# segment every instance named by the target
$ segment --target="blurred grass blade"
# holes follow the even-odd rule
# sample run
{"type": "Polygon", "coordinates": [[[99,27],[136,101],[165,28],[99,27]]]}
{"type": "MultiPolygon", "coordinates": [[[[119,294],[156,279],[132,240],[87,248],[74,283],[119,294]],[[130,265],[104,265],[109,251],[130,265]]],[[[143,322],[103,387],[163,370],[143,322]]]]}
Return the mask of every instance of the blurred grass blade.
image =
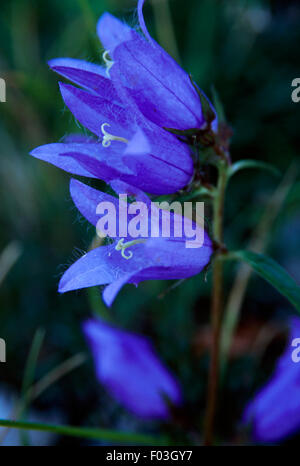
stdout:
{"type": "Polygon", "coordinates": [[[283,295],[287,298],[294,307],[300,312],[300,287],[292,277],[277,263],[272,259],[264,255],[245,250],[243,251],[238,251],[230,254],[230,257],[241,260],[251,266],[254,271],[267,281],[283,295]]]}
{"type": "Polygon", "coordinates": [[[213,104],[216,111],[217,112],[218,120],[219,123],[226,123],[226,119],[224,107],[219,95],[215,87],[213,86],[211,86],[211,90],[213,99],[213,104]]]}
{"type": "MultiPolygon", "coordinates": [[[[38,358],[42,344],[44,339],[45,331],[42,329],[38,329],[35,334],[29,353],[26,364],[24,374],[22,385],[20,406],[19,417],[20,420],[24,420],[26,416],[26,412],[30,402],[29,391],[30,386],[33,384],[37,363],[38,358]]],[[[23,444],[28,445],[30,439],[23,433],[25,432],[20,432],[20,437],[23,444]]]]}
{"type": "Polygon", "coordinates": [[[239,171],[250,168],[254,169],[258,169],[267,171],[271,173],[276,176],[280,176],[281,174],[279,170],[274,166],[270,164],[263,162],[250,159],[246,159],[237,162],[232,165],[229,170],[229,177],[231,177],[239,171]]]}
{"type": "Polygon", "coordinates": [[[0,284],[1,284],[8,273],[13,266],[22,254],[22,249],[21,244],[17,241],[11,241],[6,247],[3,251],[0,257],[0,284]]]}
{"type": "Polygon", "coordinates": [[[173,25],[172,16],[170,8],[169,1],[167,0],[160,1],[152,0],[152,4],[154,16],[156,33],[157,34],[158,42],[162,48],[164,48],[180,65],[180,56],[174,29],[173,25]]]}
{"type": "Polygon", "coordinates": [[[28,396],[31,401],[35,399],[41,395],[47,389],[54,384],[63,377],[75,369],[79,367],[87,360],[87,356],[83,353],[78,353],[77,355],[73,356],[62,363],[49,372],[42,378],[33,386],[29,390],[28,396]]]}
{"type": "MultiPolygon", "coordinates": [[[[61,364],[57,366],[43,377],[39,380],[32,386],[29,389],[26,393],[27,407],[28,404],[36,399],[49,388],[70,372],[79,367],[86,361],[87,357],[84,353],[79,353],[65,361],[61,364]]],[[[19,418],[21,410],[23,409],[22,399],[13,412],[11,418],[14,420],[19,418]]],[[[0,437],[0,445],[2,444],[9,430],[8,426],[0,437]]]]}
{"type": "MultiPolygon", "coordinates": [[[[297,163],[292,163],[289,167],[279,185],[274,192],[269,198],[265,206],[259,222],[253,233],[249,242],[248,249],[260,254],[264,252],[270,241],[274,227],[274,223],[290,195],[299,171],[297,163]]],[[[252,268],[245,263],[240,264],[236,273],[235,279],[228,297],[227,303],[225,308],[222,329],[220,356],[221,364],[222,380],[223,380],[226,369],[232,339],[239,322],[242,305],[250,278],[252,273],[252,268]]]]}
{"type": "Polygon", "coordinates": [[[164,438],[156,438],[147,435],[106,430],[94,428],[83,428],[70,426],[46,424],[26,422],[22,422],[0,419],[0,426],[19,429],[41,431],[51,432],[55,434],[98,440],[103,440],[115,443],[128,443],[133,444],[156,445],[166,445],[168,444],[164,438]]]}

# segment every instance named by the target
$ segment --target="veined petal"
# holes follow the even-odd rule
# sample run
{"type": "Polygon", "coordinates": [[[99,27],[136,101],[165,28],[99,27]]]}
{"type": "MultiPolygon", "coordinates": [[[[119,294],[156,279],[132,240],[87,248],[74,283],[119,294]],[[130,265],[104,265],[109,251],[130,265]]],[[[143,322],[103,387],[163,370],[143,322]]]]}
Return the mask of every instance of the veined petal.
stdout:
{"type": "Polygon", "coordinates": [[[146,258],[140,252],[142,244],[137,244],[135,248],[137,253],[129,260],[124,259],[119,252],[115,250],[115,245],[103,246],[97,248],[87,253],[69,267],[62,277],[59,284],[59,292],[62,293],[83,288],[111,283],[116,280],[118,280],[125,275],[129,274],[133,274],[141,269],[146,258]]]}
{"type": "Polygon", "coordinates": [[[192,159],[189,148],[184,144],[178,141],[177,138],[155,125],[150,124],[146,125],[140,120],[141,125],[130,140],[122,156],[125,164],[137,175],[135,179],[130,177],[122,178],[130,184],[138,187],[144,191],[155,194],[166,194],[175,192],[187,185],[192,177],[194,168],[192,159]]]}
{"type": "Polygon", "coordinates": [[[89,90],[98,94],[105,99],[115,101],[117,96],[112,82],[107,78],[105,68],[99,65],[81,60],[69,58],[57,58],[49,61],[48,64],[52,70],[63,76],[73,82],[89,90]]]}
{"type": "Polygon", "coordinates": [[[110,246],[102,246],[91,251],[86,254],[69,267],[62,277],[59,283],[59,292],[61,293],[82,288],[110,283],[117,278],[117,270],[112,266],[110,266],[108,261],[110,254],[113,252],[114,248],[111,244],[110,246]]]}
{"type": "Polygon", "coordinates": [[[118,194],[128,194],[126,195],[130,198],[134,198],[137,202],[138,201],[144,202],[148,207],[150,205],[151,201],[149,197],[141,190],[139,189],[135,186],[130,185],[118,179],[117,179],[110,182],[110,185],[114,191],[118,194]]]}
{"type": "Polygon", "coordinates": [[[45,145],[32,150],[31,155],[54,165],[70,173],[82,176],[101,179],[105,181],[109,181],[118,177],[122,177],[122,174],[132,174],[129,168],[123,164],[119,155],[115,148],[104,149],[99,143],[93,142],[89,143],[59,143],[45,145]]]}
{"type": "MultiPolygon", "coordinates": [[[[92,225],[96,226],[100,216],[96,211],[98,205],[102,202],[109,202],[114,206],[116,215],[117,233],[118,234],[120,227],[124,230],[127,225],[127,220],[132,217],[127,210],[127,215],[120,218],[119,211],[119,198],[110,195],[90,187],[74,179],[71,179],[70,184],[70,193],[73,201],[79,211],[92,225]]],[[[136,188],[128,185],[116,179],[111,185],[113,189],[121,189],[116,192],[119,194],[127,194],[128,198],[132,196],[136,197],[137,200],[149,202],[149,198],[144,194],[143,197],[136,188]]],[[[133,240],[128,233],[127,238],[133,240]]]]}
{"type": "Polygon", "coordinates": [[[106,246],[102,246],[87,253],[73,264],[64,274],[59,284],[59,292],[63,293],[69,291],[83,288],[111,283],[117,281],[119,282],[106,292],[107,301],[111,304],[117,293],[127,281],[136,284],[144,280],[167,279],[177,279],[186,278],[200,272],[209,261],[211,254],[211,248],[204,246],[198,250],[189,250],[185,248],[183,243],[174,244],[172,241],[156,239],[150,239],[143,243],[137,244],[132,247],[133,257],[129,260],[124,259],[120,253],[116,250],[114,245],[106,246]]]}
{"type": "Polygon", "coordinates": [[[174,166],[150,154],[145,155],[133,155],[129,154],[123,156],[123,160],[130,170],[138,174],[134,176],[129,175],[123,178],[126,182],[139,188],[148,193],[160,195],[161,194],[171,194],[181,189],[188,184],[191,178],[192,174],[188,175],[181,169],[174,166]]]}
{"type": "Polygon", "coordinates": [[[49,144],[38,147],[29,153],[34,157],[44,161],[52,164],[60,168],[69,173],[81,176],[91,177],[95,177],[95,175],[91,174],[87,169],[72,156],[63,156],[66,152],[75,151],[74,146],[82,146],[82,144],[75,144],[53,143],[54,144],[49,144]]]}
{"type": "Polygon", "coordinates": [[[153,194],[166,194],[179,190],[189,183],[193,172],[193,163],[189,149],[172,135],[152,123],[146,124],[143,117],[139,118],[138,124],[144,125],[139,129],[136,122],[132,120],[130,112],[117,105],[70,85],[60,84],[61,91],[64,101],[75,117],[87,128],[102,138],[101,125],[106,122],[110,125],[109,132],[114,135],[127,139],[129,142],[128,146],[118,141],[112,141],[113,150],[118,151],[122,160],[136,176],[123,177],[123,180],[153,194]],[[146,153],[150,146],[151,153],[146,153]]]}
{"type": "Polygon", "coordinates": [[[134,30],[128,26],[128,25],[109,13],[105,12],[100,18],[97,24],[97,33],[100,40],[106,50],[113,54],[114,49],[121,43],[132,38],[136,34],[134,30]]]}
{"type": "Polygon", "coordinates": [[[159,46],[155,42],[150,43],[137,36],[134,40],[123,42],[114,50],[114,59],[115,63],[111,70],[111,77],[116,86],[129,87],[128,93],[145,117],[160,126],[185,130],[192,128],[202,128],[204,121],[201,104],[198,94],[192,85],[189,77],[169,55],[159,46]]]}
{"type": "Polygon", "coordinates": [[[150,238],[144,245],[144,255],[147,257],[152,256],[152,263],[150,267],[146,267],[133,278],[132,283],[138,283],[145,280],[157,280],[178,279],[187,278],[200,273],[209,262],[211,257],[212,251],[210,240],[204,242],[202,247],[195,249],[190,249],[186,248],[185,241],[179,237],[177,241],[164,238],[150,238]]]}
{"type": "Polygon", "coordinates": [[[158,158],[167,163],[170,167],[175,167],[186,174],[189,182],[192,176],[194,168],[190,150],[187,145],[178,140],[175,136],[167,132],[156,125],[148,125],[142,128],[144,137],[148,142],[150,149],[149,151],[153,157],[158,158]]]}
{"type": "Polygon", "coordinates": [[[115,206],[117,215],[118,215],[118,198],[112,196],[90,187],[74,179],[71,179],[70,184],[70,193],[73,201],[77,208],[80,212],[92,225],[96,226],[98,221],[100,217],[96,212],[97,207],[100,202],[110,202],[115,206]]]}
{"type": "Polygon", "coordinates": [[[84,153],[83,151],[72,152],[63,154],[65,156],[74,158],[82,167],[90,172],[93,176],[106,182],[107,182],[118,177],[121,179],[126,178],[129,176],[134,176],[134,172],[127,167],[123,162],[118,151],[118,147],[104,149],[99,143],[92,148],[84,153]]]}
{"type": "MultiPolygon", "coordinates": [[[[105,291],[104,299],[110,306],[121,287],[128,282],[137,284],[142,281],[153,279],[177,279],[186,278],[199,273],[209,263],[212,252],[212,244],[207,234],[204,232],[204,242],[202,246],[195,249],[186,248],[186,237],[177,238],[173,237],[167,238],[151,238],[149,229],[148,234],[144,241],[130,244],[131,257],[124,257],[115,245],[103,246],[88,253],[70,267],[61,280],[59,288],[61,292],[109,283],[114,284],[105,291]]],[[[75,180],[71,180],[70,189],[72,198],[79,211],[95,226],[99,220],[96,210],[100,202],[111,202],[115,208],[112,213],[119,233],[119,222],[128,222],[130,218],[129,214],[120,219],[118,199],[114,197],[89,187],[75,180]]],[[[122,183],[116,182],[116,189],[122,189],[122,183]]],[[[129,194],[130,187],[125,185],[126,190],[124,194],[129,194]]],[[[152,211],[148,209],[148,216],[152,211]]],[[[129,235],[124,236],[129,239],[129,235]]],[[[148,229],[150,224],[148,221],[148,229]]]]}
{"type": "Polygon", "coordinates": [[[107,307],[111,307],[112,303],[113,305],[114,300],[119,292],[126,283],[129,283],[130,279],[133,277],[138,273],[140,269],[138,269],[133,272],[126,274],[125,274],[120,278],[117,280],[106,286],[103,292],[103,300],[107,307]]]}
{"type": "MultiPolygon", "coordinates": [[[[129,139],[131,132],[129,132],[130,124],[126,111],[120,106],[110,102],[105,99],[94,95],[70,85],[60,83],[60,89],[64,102],[79,122],[99,137],[102,137],[101,126],[104,123],[108,123],[111,127],[110,132],[124,138],[129,139]]],[[[122,144],[117,142],[114,144],[122,144]]]]}
{"type": "MultiPolygon", "coordinates": [[[[182,188],[189,183],[193,172],[193,163],[188,148],[177,140],[174,136],[155,126],[150,124],[139,130],[135,122],[130,120],[129,112],[122,108],[88,92],[77,88],[71,85],[60,84],[61,91],[64,101],[76,118],[90,130],[102,138],[101,125],[106,122],[110,125],[109,132],[120,137],[127,139],[129,143],[127,147],[123,142],[113,141],[110,147],[103,149],[107,155],[107,165],[113,167],[113,159],[109,159],[111,149],[113,154],[119,153],[121,161],[135,174],[121,176],[123,180],[147,192],[155,194],[166,194],[174,192],[182,188]],[[151,153],[146,152],[150,145],[151,153]]],[[[88,165],[88,171],[92,170],[93,175],[105,180],[101,173],[102,167],[97,168],[95,160],[94,166],[88,165]]],[[[82,156],[78,153],[76,156],[78,163],[82,163],[82,156]]],[[[144,117],[139,120],[144,123],[144,117]]]]}

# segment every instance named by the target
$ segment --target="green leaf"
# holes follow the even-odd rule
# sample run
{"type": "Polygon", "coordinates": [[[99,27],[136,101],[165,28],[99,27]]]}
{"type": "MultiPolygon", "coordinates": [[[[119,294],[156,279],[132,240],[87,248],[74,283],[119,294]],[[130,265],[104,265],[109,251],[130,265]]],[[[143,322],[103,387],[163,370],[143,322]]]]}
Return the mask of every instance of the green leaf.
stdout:
{"type": "Polygon", "coordinates": [[[223,104],[215,87],[213,85],[212,88],[212,92],[213,100],[213,104],[217,113],[219,123],[226,123],[226,118],[223,104]]]}
{"type": "Polygon", "coordinates": [[[51,432],[56,434],[100,440],[104,440],[119,444],[126,443],[152,445],[168,445],[166,439],[161,437],[159,438],[141,434],[114,431],[94,428],[83,428],[70,426],[46,424],[27,422],[22,422],[0,419],[0,426],[11,428],[30,430],[51,432]]]}
{"type": "Polygon", "coordinates": [[[199,97],[201,103],[204,120],[209,124],[216,119],[216,115],[214,111],[210,102],[204,93],[195,83],[190,74],[190,80],[199,97]]]}
{"type": "Polygon", "coordinates": [[[272,259],[266,256],[249,251],[237,251],[229,255],[229,258],[233,258],[238,260],[242,260],[252,267],[254,271],[267,281],[283,295],[287,298],[294,307],[300,312],[300,287],[292,277],[277,263],[272,259]]]}
{"type": "Polygon", "coordinates": [[[276,176],[280,176],[280,171],[274,166],[270,164],[250,159],[246,159],[237,162],[232,165],[229,170],[228,176],[230,177],[232,176],[239,171],[245,169],[251,168],[264,170],[268,171],[274,175],[276,176]]]}

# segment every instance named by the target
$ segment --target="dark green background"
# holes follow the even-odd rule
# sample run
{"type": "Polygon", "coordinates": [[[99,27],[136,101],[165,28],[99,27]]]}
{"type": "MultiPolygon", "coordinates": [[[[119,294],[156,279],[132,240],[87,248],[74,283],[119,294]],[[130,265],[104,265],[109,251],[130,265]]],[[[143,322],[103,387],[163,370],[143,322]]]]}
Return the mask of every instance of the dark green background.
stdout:
{"type": "MultiPolygon", "coordinates": [[[[11,240],[19,241],[23,254],[0,286],[0,336],[7,341],[7,363],[0,365],[0,389],[20,393],[26,359],[37,327],[45,329],[46,335],[36,369],[36,380],[65,359],[81,351],[87,351],[80,325],[85,318],[103,306],[100,295],[93,307],[85,290],[60,296],[57,292],[57,283],[63,271],[88,248],[93,236],[93,229],[80,218],[71,202],[68,190],[69,175],[28,155],[29,151],[39,145],[57,141],[68,133],[83,131],[63,104],[57,85],[58,77],[47,68],[47,59],[64,56],[99,61],[103,50],[97,40],[95,25],[98,17],[106,10],[136,26],[135,2],[130,0],[46,0],[40,1],[8,0],[1,3],[0,24],[0,76],[7,81],[7,103],[0,103],[0,253],[11,240]]],[[[299,152],[300,105],[291,101],[291,81],[299,75],[300,8],[298,1],[170,0],[170,4],[177,47],[158,0],[153,10],[148,4],[145,9],[146,20],[152,33],[170,53],[177,54],[182,65],[209,95],[214,84],[225,107],[227,117],[234,130],[231,153],[232,159],[253,158],[272,163],[284,174],[299,152]]],[[[139,421],[117,405],[96,381],[90,361],[48,389],[33,405],[47,418],[53,410],[60,412],[65,423],[76,425],[98,426],[142,432],[166,432],[182,442],[189,440],[201,429],[204,411],[208,361],[210,272],[205,283],[204,276],[192,278],[159,300],[157,296],[171,284],[164,282],[148,282],[137,287],[128,286],[119,294],[111,312],[119,326],[150,336],[163,360],[180,379],[186,404],[177,426],[139,421]]],[[[258,355],[251,349],[258,332],[276,323],[284,331],[284,322],[293,309],[271,287],[255,277],[251,281],[243,308],[242,319],[220,403],[217,429],[220,442],[238,442],[240,438],[238,423],[243,407],[254,391],[270,375],[275,359],[282,349],[283,337],[276,338],[258,355]]],[[[280,180],[252,169],[232,178],[226,202],[226,242],[231,247],[244,247],[252,230],[280,180]]],[[[270,234],[269,253],[299,281],[300,183],[296,181],[270,234]]],[[[226,292],[230,287],[235,265],[226,269],[226,292]]],[[[57,443],[76,443],[80,440],[61,438],[52,440],[57,443]]]]}

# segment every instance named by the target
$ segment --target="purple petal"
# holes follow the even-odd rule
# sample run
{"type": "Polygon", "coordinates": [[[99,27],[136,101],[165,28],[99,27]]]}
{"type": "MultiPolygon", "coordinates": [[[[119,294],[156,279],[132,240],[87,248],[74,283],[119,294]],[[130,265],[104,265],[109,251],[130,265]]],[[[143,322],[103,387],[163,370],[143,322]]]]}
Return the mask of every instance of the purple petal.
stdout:
{"type": "Polygon", "coordinates": [[[117,179],[110,182],[110,185],[114,191],[118,194],[127,194],[128,198],[133,198],[137,201],[139,201],[143,202],[147,205],[149,206],[151,202],[148,196],[141,190],[136,187],[124,182],[117,179]]]}
{"type": "Polygon", "coordinates": [[[94,175],[92,174],[77,161],[74,157],[70,156],[64,156],[65,152],[77,150],[73,146],[82,146],[82,144],[73,144],[55,143],[41,146],[36,148],[29,153],[34,157],[52,164],[60,168],[69,173],[81,176],[94,177],[94,175]],[[72,146],[72,149],[69,147],[72,146]]]}
{"type": "Polygon", "coordinates": [[[143,8],[145,1],[146,0],[138,0],[138,8],[137,6],[139,22],[142,30],[145,36],[151,41],[152,39],[149,33],[145,23],[143,12],[143,8]]]}
{"type": "MultiPolygon", "coordinates": [[[[101,126],[103,123],[107,123],[111,126],[110,133],[128,139],[130,138],[130,133],[129,131],[131,124],[128,120],[125,110],[121,107],[102,98],[94,95],[70,85],[60,83],[60,90],[65,103],[77,120],[97,136],[102,137],[101,126]]],[[[119,142],[114,142],[121,147],[123,144],[119,142]]]]}
{"type": "Polygon", "coordinates": [[[114,247],[110,245],[111,246],[102,246],[87,253],[78,260],[65,272],[60,281],[59,286],[59,292],[62,293],[69,291],[83,288],[97,285],[101,285],[109,283],[116,279],[116,272],[113,267],[110,267],[107,262],[109,259],[109,255],[113,251],[114,247]]]}
{"type": "Polygon", "coordinates": [[[129,184],[134,185],[147,192],[155,194],[166,194],[175,192],[187,185],[190,181],[192,177],[194,168],[192,159],[189,148],[180,142],[172,135],[156,126],[148,125],[143,127],[138,130],[130,141],[124,152],[123,159],[124,163],[137,175],[136,179],[127,176],[126,180],[129,184]]]}
{"type": "MultiPolygon", "coordinates": [[[[189,149],[172,135],[153,125],[146,126],[143,118],[139,121],[145,125],[139,130],[134,121],[130,120],[130,112],[97,96],[69,85],[61,84],[61,91],[64,101],[75,117],[85,126],[100,137],[102,137],[101,124],[106,123],[110,124],[109,133],[129,140],[128,148],[123,142],[113,141],[110,148],[103,149],[107,155],[107,165],[112,166],[114,159],[110,160],[108,149],[111,149],[113,154],[119,153],[122,160],[135,175],[124,176],[123,180],[153,194],[165,194],[174,192],[182,188],[189,183],[193,172],[193,164],[189,149]],[[151,154],[145,153],[150,144],[151,154]]],[[[98,171],[93,171],[93,176],[98,176],[98,171]]],[[[105,179],[100,172],[99,177],[105,179]]]]}
{"type": "Polygon", "coordinates": [[[179,279],[186,278],[199,273],[208,262],[211,255],[211,248],[204,246],[198,250],[189,250],[185,248],[183,243],[175,244],[171,241],[150,239],[145,243],[134,245],[131,249],[133,256],[129,261],[122,257],[120,251],[116,251],[114,245],[106,246],[102,246],[89,252],[77,261],[66,271],[61,280],[59,286],[59,292],[63,293],[69,291],[119,281],[108,293],[107,298],[110,305],[120,289],[126,282],[137,284],[142,281],[148,280],[167,279],[179,279]]]}
{"type": "Polygon", "coordinates": [[[133,136],[127,145],[124,152],[124,155],[128,154],[133,155],[144,155],[151,152],[151,149],[150,144],[148,140],[142,130],[139,128],[135,134],[133,136]]]}
{"type": "Polygon", "coordinates": [[[290,320],[291,329],[290,334],[290,341],[285,351],[278,361],[273,375],[267,384],[257,393],[255,397],[246,407],[243,419],[243,423],[252,423],[253,427],[253,438],[259,442],[277,442],[292,434],[300,429],[300,399],[299,395],[300,385],[300,365],[292,360],[291,342],[295,338],[300,338],[300,319],[295,317],[290,320]]]}
{"type": "Polygon", "coordinates": [[[198,94],[192,85],[189,77],[169,55],[154,42],[150,43],[138,37],[133,40],[122,43],[115,49],[114,56],[115,63],[111,70],[111,77],[119,92],[120,84],[130,88],[128,93],[145,117],[160,126],[180,129],[201,128],[204,122],[201,104],[198,94]]]}
{"type": "Polygon", "coordinates": [[[151,343],[143,337],[117,329],[99,320],[91,319],[84,324],[83,329],[88,342],[93,354],[97,378],[119,402],[136,415],[146,419],[157,418],[164,419],[168,418],[170,414],[165,398],[169,399],[173,404],[179,404],[181,400],[181,393],[178,383],[160,361],[155,352],[151,343]]]}
{"type": "MultiPolygon", "coordinates": [[[[206,240],[201,248],[193,249],[186,248],[185,241],[179,237],[177,240],[171,240],[159,238],[151,238],[144,244],[143,253],[145,257],[149,258],[148,265],[145,263],[145,268],[134,277],[133,283],[138,283],[145,280],[162,280],[187,278],[200,273],[209,262],[211,257],[212,251],[211,243],[207,235],[206,240]],[[152,260],[150,264],[150,256],[152,260]]],[[[135,249],[131,248],[134,255],[135,255],[135,249]]]]}
{"type": "Polygon", "coordinates": [[[111,283],[116,280],[118,280],[125,275],[129,274],[133,274],[141,269],[144,258],[138,254],[130,260],[122,258],[121,253],[115,249],[115,245],[110,245],[108,246],[101,246],[87,253],[69,267],[62,277],[59,284],[59,292],[63,293],[74,290],[111,283]]]}
{"type": "MultiPolygon", "coordinates": [[[[199,273],[209,263],[212,252],[212,242],[204,231],[204,242],[202,246],[195,249],[186,248],[186,237],[178,238],[173,237],[167,238],[150,238],[150,221],[148,221],[148,235],[143,242],[130,245],[131,258],[127,259],[122,256],[121,251],[117,251],[114,245],[98,248],[85,255],[68,269],[61,280],[59,290],[63,292],[108,283],[114,284],[105,291],[104,300],[110,305],[118,292],[125,283],[138,283],[145,280],[170,279],[177,279],[186,278],[199,273]]],[[[79,210],[93,225],[97,225],[99,217],[96,212],[97,207],[100,202],[111,202],[114,207],[113,214],[116,225],[116,234],[120,236],[120,222],[122,227],[127,223],[126,217],[120,219],[118,199],[87,186],[76,180],[71,180],[70,187],[72,199],[79,210]]],[[[118,190],[123,188],[122,183],[116,181],[111,184],[118,190]]],[[[140,199],[145,200],[134,187],[133,196],[139,195],[140,199]]],[[[121,232],[121,236],[130,240],[134,239],[121,232]]],[[[130,187],[125,185],[125,193],[130,194],[130,187]]],[[[148,214],[150,216],[149,202],[147,198],[148,214]]],[[[127,215],[129,221],[131,216],[127,215]]]]}
{"type": "Polygon", "coordinates": [[[123,164],[122,159],[116,150],[116,147],[103,148],[99,142],[95,147],[91,147],[90,151],[82,152],[74,151],[63,155],[73,157],[83,168],[88,170],[93,176],[107,182],[118,177],[121,179],[126,178],[134,173],[127,166],[123,164]]]}
{"type": "Polygon", "coordinates": [[[97,33],[101,42],[106,50],[113,54],[114,49],[121,43],[132,38],[135,32],[125,23],[124,23],[112,15],[106,12],[100,18],[97,24],[97,33]]]}
{"type": "Polygon", "coordinates": [[[90,187],[74,179],[71,179],[70,184],[70,193],[73,201],[77,208],[80,212],[92,225],[96,226],[98,221],[100,217],[96,212],[97,207],[100,202],[109,202],[113,204],[116,209],[116,213],[118,213],[118,200],[117,198],[90,187]]]}
{"type": "Polygon", "coordinates": [[[70,173],[82,176],[95,177],[107,181],[120,177],[125,174],[133,174],[123,163],[119,155],[114,149],[110,147],[106,149],[99,143],[91,142],[89,143],[59,143],[42,146],[35,149],[31,152],[31,155],[54,165],[70,173]]]}
{"type": "Polygon", "coordinates": [[[80,60],[69,58],[59,58],[48,61],[48,63],[51,69],[61,75],[79,85],[100,95],[107,100],[116,100],[116,92],[111,81],[107,78],[105,68],[95,64],[80,60]]]}
{"type": "Polygon", "coordinates": [[[120,278],[107,286],[104,290],[102,295],[104,303],[109,307],[112,305],[114,300],[119,292],[125,284],[129,282],[132,277],[134,277],[138,271],[138,270],[135,271],[129,274],[125,274],[120,278]]]}

